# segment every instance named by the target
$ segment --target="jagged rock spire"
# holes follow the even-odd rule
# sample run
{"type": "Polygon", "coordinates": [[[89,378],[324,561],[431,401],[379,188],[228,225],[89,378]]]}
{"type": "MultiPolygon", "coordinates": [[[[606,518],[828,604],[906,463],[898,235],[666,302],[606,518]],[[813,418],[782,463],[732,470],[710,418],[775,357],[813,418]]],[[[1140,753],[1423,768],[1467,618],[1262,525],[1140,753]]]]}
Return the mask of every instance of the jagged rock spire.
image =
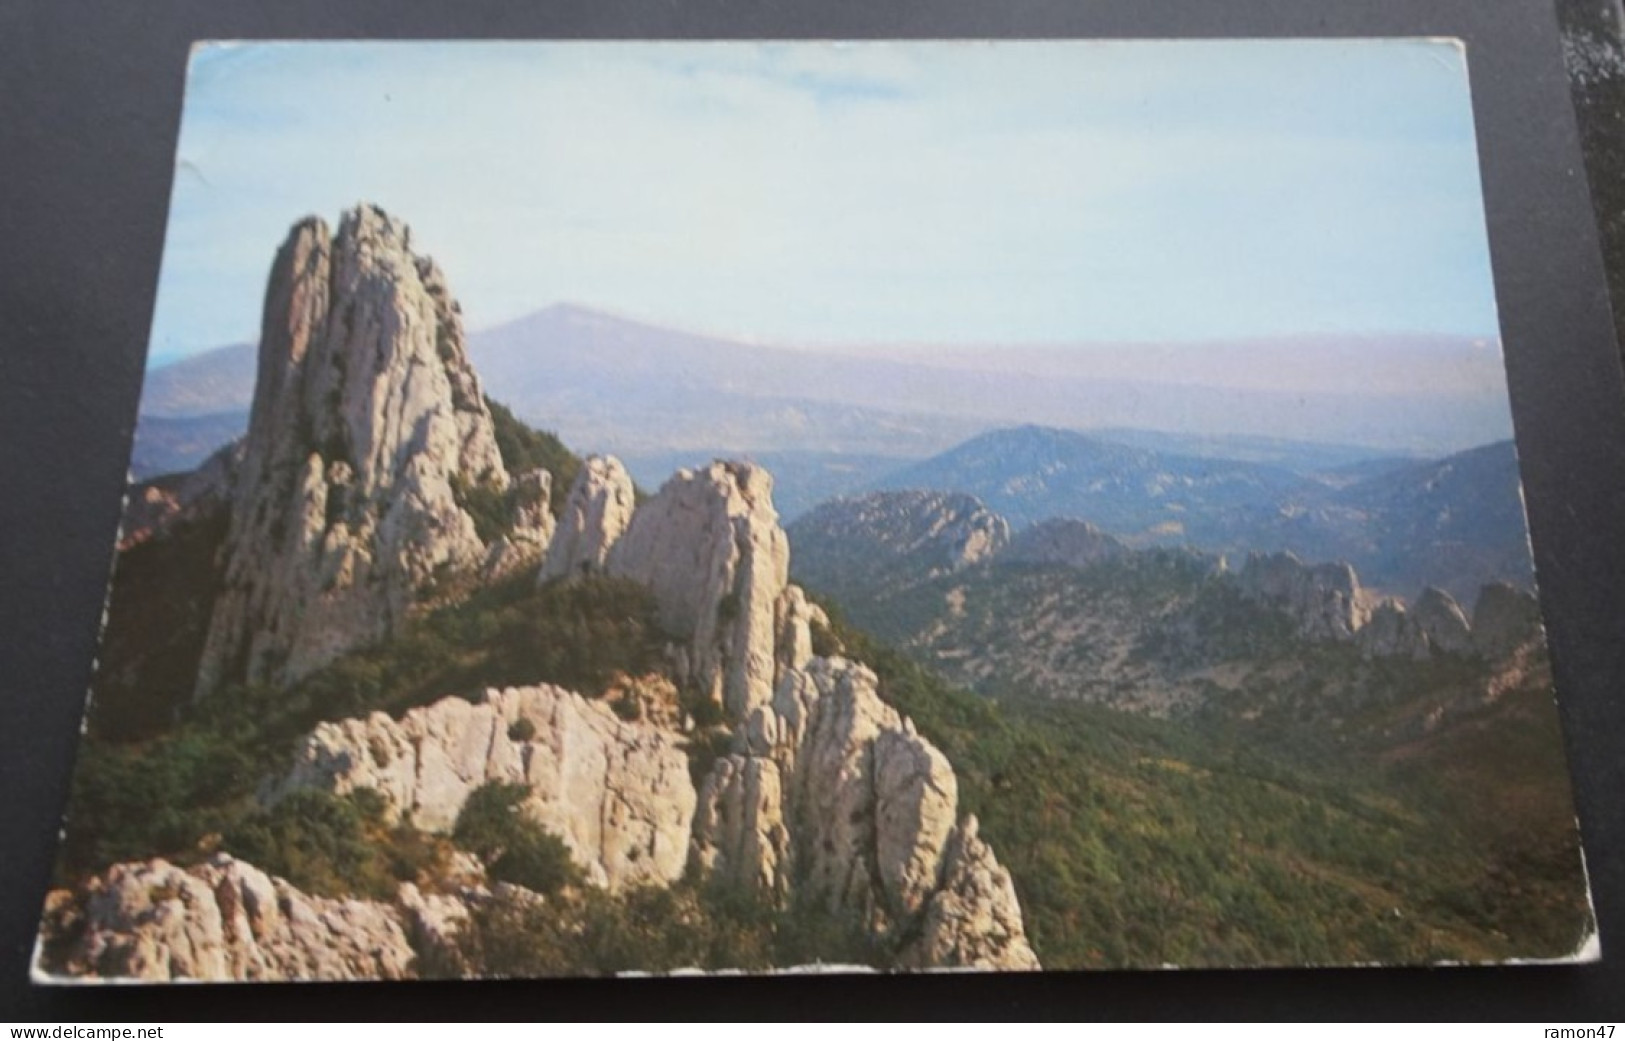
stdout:
{"type": "Polygon", "coordinates": [[[508,482],[477,376],[468,361],[460,310],[433,260],[413,254],[408,226],[374,206],[361,205],[345,213],[335,236],[314,216],[295,225],[273,263],[266,296],[254,402],[222,560],[222,587],[214,608],[195,693],[204,697],[229,680],[290,683],[353,647],[390,635],[439,582],[479,567],[487,552],[465,503],[471,488],[507,489],[508,482]]]}
{"type": "Polygon", "coordinates": [[[779,599],[788,586],[789,544],[771,500],[772,477],[766,470],[748,463],[718,461],[701,470],[679,470],[656,495],[636,510],[627,529],[608,553],[607,573],[643,583],[654,593],[664,629],[686,641],[684,676],[737,720],[772,697],[776,671],[775,638],[779,599]]]}

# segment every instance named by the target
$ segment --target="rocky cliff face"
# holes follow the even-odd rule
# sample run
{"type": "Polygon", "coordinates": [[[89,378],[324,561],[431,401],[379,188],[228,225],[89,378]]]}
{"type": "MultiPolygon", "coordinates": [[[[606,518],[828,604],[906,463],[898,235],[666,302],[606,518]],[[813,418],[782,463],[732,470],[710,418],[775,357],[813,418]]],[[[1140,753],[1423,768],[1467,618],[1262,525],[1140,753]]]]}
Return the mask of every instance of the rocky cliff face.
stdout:
{"type": "MultiPolygon", "coordinates": [[[[947,758],[879,697],[875,675],[860,664],[814,655],[815,635],[828,619],[788,578],[789,542],[772,502],[772,477],[760,467],[731,461],[679,472],[639,507],[625,469],[610,457],[586,460],[557,525],[549,513],[550,474],[506,472],[479,382],[467,360],[460,311],[436,265],[414,252],[406,225],[371,206],[347,212],[335,233],[315,218],[296,225],[276,257],[267,293],[252,416],[244,441],[198,474],[143,500],[142,538],[205,507],[225,533],[194,697],[205,697],[231,681],[289,685],[357,646],[393,637],[416,610],[480,583],[535,567],[540,583],[600,572],[646,585],[670,639],[675,681],[715,702],[724,724],[697,736],[669,676],[619,677],[598,701],[547,684],[485,692],[476,702],[450,697],[392,718],[382,713],[318,725],[258,793],[267,806],[300,789],[377,791],[392,818],[429,831],[449,831],[472,792],[491,781],[526,785],[525,812],[563,841],[591,883],[610,890],[674,883],[693,865],[783,901],[810,903],[866,929],[907,967],[1037,968],[1011,880],[957,804],[957,782],[947,758]],[[695,785],[689,742],[719,735],[733,746],[695,785]]],[[[443,948],[470,906],[464,898],[403,884],[396,902],[319,900],[224,854],[188,871],[162,861],[118,865],[52,902],[51,961],[68,973],[155,979],[399,978],[412,974],[413,941],[443,948]]],[[[1009,542],[1009,526],[965,496],[925,502],[924,527],[903,533],[947,571],[982,562],[1009,542]]]]}
{"type": "Polygon", "coordinates": [[[1250,599],[1285,611],[1293,620],[1300,634],[1308,638],[1356,642],[1367,655],[1425,658],[1435,655],[1477,655],[1493,661],[1508,656],[1540,635],[1539,611],[1535,597],[1506,583],[1493,583],[1482,588],[1471,624],[1458,602],[1444,590],[1428,586],[1409,607],[1390,597],[1370,606],[1371,594],[1363,589],[1351,566],[1345,563],[1306,565],[1288,552],[1265,556],[1254,553],[1237,576],[1238,588],[1250,599]]]}
{"type": "Polygon", "coordinates": [[[1385,597],[1372,611],[1366,623],[1357,634],[1356,640],[1365,655],[1371,657],[1402,657],[1425,658],[1429,652],[1428,640],[1416,621],[1399,600],[1385,597]]]}
{"type": "Polygon", "coordinates": [[[311,897],[241,861],[222,854],[188,871],[162,860],[116,865],[75,893],[54,892],[42,923],[43,967],[50,973],[154,982],[175,980],[270,981],[410,978],[414,954],[398,909],[373,901],[311,897]]]}
{"type": "Polygon", "coordinates": [[[1251,553],[1238,576],[1239,589],[1249,598],[1284,609],[1292,617],[1301,635],[1313,639],[1349,640],[1365,623],[1370,613],[1370,607],[1352,567],[1345,563],[1307,565],[1290,552],[1270,554],[1251,553]]]}
{"type": "Polygon", "coordinates": [[[947,759],[879,696],[874,673],[858,664],[813,656],[812,632],[828,620],[788,578],[788,544],[771,501],[771,477],[747,464],[717,463],[701,471],[681,471],[626,521],[614,504],[618,466],[607,460],[583,471],[554,541],[544,576],[576,574],[582,561],[602,560],[608,573],[642,582],[653,591],[663,625],[681,642],[679,670],[720,705],[734,732],[733,751],[715,762],[692,803],[691,859],[695,867],[778,900],[807,901],[868,927],[879,938],[914,945],[900,955],[908,965],[1035,968],[1038,962],[1026,940],[1014,887],[990,850],[975,839],[975,821],[957,822],[957,783],[947,759]]]}
{"type": "Polygon", "coordinates": [[[307,786],[339,794],[371,787],[383,796],[394,818],[409,815],[415,826],[430,831],[449,831],[472,791],[489,782],[523,783],[531,789],[526,808],[533,818],[563,839],[589,880],[613,890],[643,882],[670,883],[680,877],[686,864],[696,795],[678,733],[652,724],[619,720],[604,701],[590,701],[560,688],[545,685],[487,692],[479,704],[450,697],[394,720],[382,713],[318,726],[300,745],[287,771],[264,788],[262,800],[269,803],[307,786]]]}
{"type": "Polygon", "coordinates": [[[1473,653],[1473,642],[1465,615],[1454,599],[1437,587],[1428,587],[1408,610],[1398,599],[1386,598],[1373,609],[1363,627],[1357,631],[1356,640],[1363,652],[1372,657],[1405,656],[1422,659],[1438,654],[1464,655],[1473,653]]]}
{"type": "Polygon", "coordinates": [[[1426,636],[1430,650],[1448,654],[1466,654],[1472,652],[1472,641],[1469,622],[1458,603],[1447,593],[1436,587],[1427,587],[1412,606],[1412,615],[1422,633],[1426,636]]]}
{"type": "Polygon", "coordinates": [[[789,544],[771,501],[772,477],[764,470],[749,464],[717,462],[700,471],[681,470],[635,512],[626,530],[609,551],[606,572],[645,584],[655,595],[663,627],[682,642],[679,678],[693,684],[734,718],[743,718],[751,708],[771,700],[776,670],[775,639],[779,600],[788,586],[789,544]]]}
{"type": "Polygon", "coordinates": [[[917,967],[1038,968],[1038,962],[1026,939],[1014,887],[990,850],[976,839],[975,818],[957,819],[957,782],[948,760],[877,694],[875,674],[863,666],[839,659],[816,658],[786,674],[770,704],[756,706],[738,729],[734,753],[720,760],[702,786],[693,842],[695,864],[727,880],[784,900],[787,894],[823,907],[829,913],[866,923],[876,937],[899,944],[900,963],[917,967]]]}
{"type": "Polygon", "coordinates": [[[611,549],[624,533],[632,518],[635,502],[633,482],[621,462],[612,456],[592,456],[584,460],[571,489],[539,575],[541,583],[603,571],[611,549]]]}
{"type": "Polygon", "coordinates": [[[284,683],[305,675],[352,647],[390,635],[439,581],[478,569],[489,552],[464,501],[473,488],[505,492],[509,485],[477,378],[467,360],[460,310],[434,262],[413,252],[407,226],[374,207],[362,206],[346,213],[335,235],[314,217],[295,226],[274,261],[265,303],[255,396],[223,556],[223,575],[195,690],[203,697],[228,680],[284,683]]]}

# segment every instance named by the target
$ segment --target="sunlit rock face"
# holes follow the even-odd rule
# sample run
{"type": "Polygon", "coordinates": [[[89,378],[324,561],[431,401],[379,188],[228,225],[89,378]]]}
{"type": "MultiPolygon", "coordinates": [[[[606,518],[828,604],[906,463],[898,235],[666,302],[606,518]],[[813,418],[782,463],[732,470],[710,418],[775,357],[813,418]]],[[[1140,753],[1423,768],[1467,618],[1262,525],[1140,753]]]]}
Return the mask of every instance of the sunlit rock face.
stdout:
{"type": "Polygon", "coordinates": [[[607,573],[642,583],[654,593],[662,626],[682,643],[682,676],[737,720],[772,698],[775,676],[775,642],[779,601],[788,586],[789,544],[771,500],[772,476],[764,469],[747,463],[717,462],[701,470],[680,470],[648,501],[637,508],[627,529],[608,554],[607,573]]]}
{"type": "Polygon", "coordinates": [[[406,224],[365,204],[345,214],[335,235],[316,217],[296,224],[276,256],[267,289],[254,402],[232,501],[232,517],[223,552],[223,574],[194,693],[204,697],[228,681],[288,684],[348,650],[397,632],[412,608],[450,580],[477,570],[489,555],[467,503],[473,492],[506,493],[509,484],[477,377],[469,363],[459,307],[434,261],[414,253],[406,224]]]}

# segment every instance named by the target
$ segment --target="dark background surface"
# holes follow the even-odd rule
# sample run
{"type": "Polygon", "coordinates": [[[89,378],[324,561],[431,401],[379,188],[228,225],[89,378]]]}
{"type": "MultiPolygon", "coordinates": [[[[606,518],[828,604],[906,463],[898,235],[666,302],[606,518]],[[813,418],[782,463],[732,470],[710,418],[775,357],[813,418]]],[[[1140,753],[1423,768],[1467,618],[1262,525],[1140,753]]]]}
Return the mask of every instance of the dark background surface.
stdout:
{"type": "Polygon", "coordinates": [[[773,6],[725,2],[387,3],[296,2],[271,7],[252,0],[135,4],[0,0],[0,490],[0,1021],[697,1017],[1076,1017],[1090,1019],[1330,1019],[1601,1021],[1625,1017],[1625,435],[1620,358],[1565,67],[1572,69],[1605,242],[1625,280],[1625,73],[1613,0],[1561,0],[1563,32],[1549,0],[1126,0],[1116,3],[954,1],[773,6]],[[25,975],[91,666],[130,444],[161,248],[188,43],[199,38],[380,37],[503,37],[1384,36],[1459,35],[1469,49],[1493,259],[1535,550],[1606,960],[1589,966],[1066,974],[1030,976],[676,980],[64,989],[32,987],[25,975]]]}

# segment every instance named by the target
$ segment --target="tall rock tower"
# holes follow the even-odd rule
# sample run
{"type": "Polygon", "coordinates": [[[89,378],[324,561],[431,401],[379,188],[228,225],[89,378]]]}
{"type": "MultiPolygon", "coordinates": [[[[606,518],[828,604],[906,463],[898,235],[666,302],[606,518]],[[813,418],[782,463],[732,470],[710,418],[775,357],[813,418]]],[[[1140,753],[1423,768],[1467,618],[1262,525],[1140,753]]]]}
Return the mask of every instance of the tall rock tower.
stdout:
{"type": "Polygon", "coordinates": [[[434,261],[413,254],[407,225],[372,205],[345,212],[335,236],[320,219],[308,218],[294,227],[275,258],[267,289],[252,414],[222,559],[222,586],[212,614],[194,695],[203,698],[231,680],[285,684],[311,672],[352,648],[390,635],[437,586],[478,569],[488,552],[466,503],[472,490],[505,491],[509,485],[478,379],[469,363],[459,307],[434,261]]]}

